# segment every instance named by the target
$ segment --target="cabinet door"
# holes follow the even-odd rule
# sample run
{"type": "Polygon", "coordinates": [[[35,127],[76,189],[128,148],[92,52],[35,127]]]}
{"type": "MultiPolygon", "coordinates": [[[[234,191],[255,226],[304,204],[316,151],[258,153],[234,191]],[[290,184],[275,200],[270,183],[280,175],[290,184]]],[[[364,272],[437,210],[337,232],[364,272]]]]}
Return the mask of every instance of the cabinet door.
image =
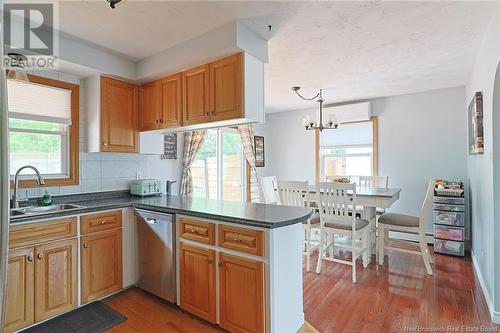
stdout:
{"type": "Polygon", "coordinates": [[[215,274],[215,251],[181,243],[179,259],[180,261],[180,304],[181,308],[191,313],[212,323],[216,323],[215,274]]]}
{"type": "Polygon", "coordinates": [[[265,328],[264,287],[264,263],[222,253],[219,253],[219,260],[220,306],[220,326],[231,332],[264,332],[265,328]]]}
{"type": "Polygon", "coordinates": [[[6,301],[5,312],[5,332],[9,333],[30,325],[34,323],[34,276],[33,247],[10,251],[8,259],[6,301]]]}
{"type": "Polygon", "coordinates": [[[101,149],[104,152],[138,152],[138,137],[136,129],[137,107],[137,98],[138,90],[137,86],[129,83],[105,77],[101,77],[101,99],[100,103],[101,111],[101,134],[102,138],[101,149]]]}
{"type": "Polygon", "coordinates": [[[97,233],[88,235],[81,238],[81,273],[82,303],[86,303],[122,289],[122,230],[118,229],[110,231],[97,233]]]}
{"type": "Polygon", "coordinates": [[[178,127],[182,125],[182,74],[181,73],[162,79],[161,82],[161,114],[160,123],[162,128],[178,127]]]}
{"type": "Polygon", "coordinates": [[[139,120],[140,124],[139,127],[141,131],[153,130],[159,128],[160,124],[161,112],[161,81],[157,80],[140,86],[140,90],[139,105],[139,120]]]}
{"type": "Polygon", "coordinates": [[[210,122],[209,109],[209,65],[204,65],[188,70],[183,73],[183,125],[189,125],[210,122]]]}
{"type": "Polygon", "coordinates": [[[78,258],[77,249],[77,239],[70,239],[68,240],[55,242],[35,247],[35,319],[37,322],[54,316],[60,314],[77,307],[77,262],[78,258]]]}
{"type": "Polygon", "coordinates": [[[242,63],[242,53],[213,62],[210,65],[210,106],[211,120],[215,121],[239,118],[243,118],[242,99],[242,63]]]}

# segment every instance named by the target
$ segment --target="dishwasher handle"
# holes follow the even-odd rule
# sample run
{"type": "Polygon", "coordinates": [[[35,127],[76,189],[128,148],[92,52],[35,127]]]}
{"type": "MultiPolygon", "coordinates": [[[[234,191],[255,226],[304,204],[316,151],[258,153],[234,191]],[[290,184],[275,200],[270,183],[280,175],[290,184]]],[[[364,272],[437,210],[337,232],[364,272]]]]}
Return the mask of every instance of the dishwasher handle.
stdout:
{"type": "Polygon", "coordinates": [[[156,224],[157,222],[158,221],[154,218],[146,217],[144,220],[149,224],[156,224]]]}

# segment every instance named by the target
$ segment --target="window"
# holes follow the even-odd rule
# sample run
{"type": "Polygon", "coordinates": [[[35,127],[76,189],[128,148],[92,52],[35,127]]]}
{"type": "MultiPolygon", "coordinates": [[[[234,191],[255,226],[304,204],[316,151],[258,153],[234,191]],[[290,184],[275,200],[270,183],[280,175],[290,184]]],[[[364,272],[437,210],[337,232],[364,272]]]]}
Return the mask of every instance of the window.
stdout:
{"type": "MultiPolygon", "coordinates": [[[[9,133],[10,169],[11,179],[20,167],[26,165],[33,165],[39,170],[48,186],[79,184],[79,139],[78,134],[79,124],[78,117],[79,85],[31,75],[29,83],[10,80],[7,81],[9,114],[9,133]]],[[[30,169],[24,169],[21,174],[20,187],[29,187],[35,185],[33,178],[34,171],[30,169]]]]}
{"type": "Polygon", "coordinates": [[[370,121],[341,124],[336,130],[325,130],[319,134],[318,160],[319,173],[318,178],[324,181],[333,176],[347,176],[376,175],[377,171],[377,137],[376,133],[377,129],[376,117],[370,121]]]}
{"type": "Polygon", "coordinates": [[[231,201],[242,201],[246,200],[246,183],[247,175],[246,160],[243,153],[240,136],[237,130],[229,128],[208,130],[203,144],[199,151],[191,169],[193,180],[193,196],[212,199],[219,199],[231,201]]]}

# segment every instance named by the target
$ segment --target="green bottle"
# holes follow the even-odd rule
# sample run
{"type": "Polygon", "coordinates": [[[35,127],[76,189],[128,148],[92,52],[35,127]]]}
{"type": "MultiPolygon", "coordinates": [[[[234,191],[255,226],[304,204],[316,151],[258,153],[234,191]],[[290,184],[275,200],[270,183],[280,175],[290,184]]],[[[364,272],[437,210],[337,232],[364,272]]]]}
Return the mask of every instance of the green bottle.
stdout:
{"type": "Polygon", "coordinates": [[[42,198],[41,202],[42,206],[48,206],[52,204],[52,200],[50,195],[49,194],[47,190],[45,190],[45,192],[42,198]]]}

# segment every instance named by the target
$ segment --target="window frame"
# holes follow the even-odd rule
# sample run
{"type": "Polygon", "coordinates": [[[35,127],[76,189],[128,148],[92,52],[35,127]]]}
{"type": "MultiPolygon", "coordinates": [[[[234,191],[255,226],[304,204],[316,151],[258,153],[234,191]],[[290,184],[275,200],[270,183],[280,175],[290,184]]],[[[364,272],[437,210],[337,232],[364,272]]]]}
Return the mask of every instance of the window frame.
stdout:
{"type": "MultiPolygon", "coordinates": [[[[372,116],[369,120],[361,121],[345,122],[344,124],[366,123],[370,122],[372,126],[372,164],[371,168],[373,177],[378,175],[378,119],[376,116],[372,116]]],[[[321,140],[320,131],[316,129],[315,134],[315,165],[316,181],[321,181],[322,170],[321,169],[322,165],[321,160],[321,140]]],[[[354,145],[350,147],[355,147],[354,145]]]]}
{"type": "MultiPolygon", "coordinates": [[[[65,161],[68,164],[66,169],[68,172],[68,176],[64,177],[57,175],[53,178],[48,175],[44,179],[46,187],[55,186],[65,186],[78,185],[80,181],[79,176],[79,94],[80,86],[76,84],[49,78],[28,74],[29,81],[32,83],[63,89],[71,91],[71,125],[67,125],[69,134],[67,140],[67,144],[63,145],[62,150],[68,149],[65,161]]],[[[19,180],[18,184],[19,188],[28,188],[37,187],[38,185],[35,179],[26,179],[23,177],[32,177],[31,175],[27,176],[23,175],[19,180]]],[[[13,176],[11,176],[10,185],[12,189],[14,185],[13,176]]]]}

